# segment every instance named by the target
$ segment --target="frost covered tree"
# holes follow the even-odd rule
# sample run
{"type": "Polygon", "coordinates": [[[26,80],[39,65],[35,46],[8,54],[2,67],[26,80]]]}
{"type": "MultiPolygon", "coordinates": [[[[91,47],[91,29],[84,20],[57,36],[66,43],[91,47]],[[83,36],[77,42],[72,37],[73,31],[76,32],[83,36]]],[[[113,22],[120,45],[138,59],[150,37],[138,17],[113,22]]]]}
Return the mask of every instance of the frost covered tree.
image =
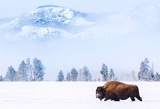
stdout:
{"type": "Polygon", "coordinates": [[[66,77],[66,81],[71,81],[71,76],[70,72],[68,72],[66,77]]]}
{"type": "Polygon", "coordinates": [[[160,74],[157,73],[159,72],[156,72],[155,77],[155,81],[160,81],[160,74]]]}
{"type": "Polygon", "coordinates": [[[108,80],[116,80],[116,77],[112,68],[111,68],[108,76],[108,80]]]}
{"type": "Polygon", "coordinates": [[[4,81],[4,79],[2,75],[0,77],[0,81],[4,81]]]}
{"type": "Polygon", "coordinates": [[[90,73],[88,68],[87,67],[83,67],[82,72],[82,80],[85,81],[91,81],[92,79],[92,75],[90,73]]]}
{"type": "Polygon", "coordinates": [[[5,80],[8,81],[15,81],[16,79],[16,73],[17,73],[11,65],[9,68],[8,66],[8,70],[6,74],[5,80]]]}
{"type": "Polygon", "coordinates": [[[140,66],[140,70],[138,74],[138,78],[139,80],[148,81],[153,80],[154,76],[154,75],[151,69],[150,68],[148,58],[145,58],[144,61],[141,62],[140,66]]]}
{"type": "Polygon", "coordinates": [[[77,81],[78,73],[76,69],[74,67],[71,71],[71,80],[73,81],[77,81]]]}
{"type": "Polygon", "coordinates": [[[102,68],[100,72],[102,75],[102,81],[108,81],[108,67],[104,64],[102,64],[102,68]]]}
{"type": "Polygon", "coordinates": [[[80,69],[78,75],[78,81],[83,81],[83,78],[82,69],[80,69]]]}
{"type": "Polygon", "coordinates": [[[57,81],[64,81],[64,75],[61,69],[60,72],[58,74],[57,81]]]}
{"type": "Polygon", "coordinates": [[[148,68],[146,68],[146,66],[144,62],[141,62],[139,74],[138,72],[138,79],[141,80],[146,80],[147,78],[145,74],[145,72],[148,72],[148,68]]]}
{"type": "Polygon", "coordinates": [[[44,70],[45,69],[40,59],[39,61],[36,57],[33,61],[33,69],[34,81],[43,81],[44,77],[44,73],[45,75],[44,70]]]}
{"type": "Polygon", "coordinates": [[[30,58],[28,58],[26,62],[27,74],[27,79],[28,81],[32,81],[33,79],[33,75],[32,77],[33,70],[32,66],[30,62],[30,58]]]}
{"type": "Polygon", "coordinates": [[[16,81],[27,81],[27,75],[28,77],[27,72],[27,66],[24,60],[23,60],[19,66],[18,70],[16,74],[16,81]]]}

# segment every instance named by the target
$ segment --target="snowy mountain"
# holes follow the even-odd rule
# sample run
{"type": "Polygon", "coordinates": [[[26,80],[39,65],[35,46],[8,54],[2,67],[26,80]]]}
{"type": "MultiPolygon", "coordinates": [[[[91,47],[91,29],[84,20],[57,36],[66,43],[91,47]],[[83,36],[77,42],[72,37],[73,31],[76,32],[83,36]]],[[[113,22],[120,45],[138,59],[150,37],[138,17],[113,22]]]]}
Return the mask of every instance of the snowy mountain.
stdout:
{"type": "Polygon", "coordinates": [[[79,12],[72,9],[58,6],[48,5],[46,6],[41,6],[35,9],[30,12],[23,14],[22,15],[7,22],[1,23],[0,26],[2,29],[6,28],[10,31],[14,33],[16,37],[23,37],[36,38],[55,37],[64,37],[71,36],[73,33],[81,31],[89,26],[94,24],[94,22],[88,20],[87,18],[88,14],[79,12]]]}
{"type": "Polygon", "coordinates": [[[34,10],[29,13],[22,15],[19,19],[19,20],[18,24],[20,25],[31,24],[35,26],[47,26],[62,27],[70,25],[84,25],[88,22],[86,21],[85,20],[85,16],[86,18],[87,14],[76,11],[69,8],[67,8],[56,6],[48,5],[46,6],[41,6],[34,10]],[[82,24],[77,24],[80,23],[76,21],[79,19],[84,19],[84,21],[85,22],[79,22],[82,24]]]}
{"type": "Polygon", "coordinates": [[[116,37],[121,37],[140,34],[146,34],[150,33],[151,34],[155,34],[159,33],[160,26],[160,6],[140,6],[120,12],[112,12],[105,14],[92,14],[79,12],[69,8],[57,6],[49,5],[45,6],[41,6],[27,13],[23,14],[16,18],[7,19],[7,20],[4,19],[0,19],[0,34],[1,32],[6,39],[6,34],[8,39],[11,34],[14,38],[18,39],[23,38],[35,39],[56,38],[61,38],[68,37],[66,38],[77,37],[109,37],[107,36],[116,37]]]}

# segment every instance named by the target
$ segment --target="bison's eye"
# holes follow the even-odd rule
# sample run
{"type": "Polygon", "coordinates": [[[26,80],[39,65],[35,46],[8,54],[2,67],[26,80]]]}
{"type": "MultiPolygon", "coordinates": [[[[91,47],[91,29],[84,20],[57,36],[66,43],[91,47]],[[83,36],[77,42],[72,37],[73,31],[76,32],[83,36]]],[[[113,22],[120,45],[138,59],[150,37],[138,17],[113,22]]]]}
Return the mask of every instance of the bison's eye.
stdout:
{"type": "Polygon", "coordinates": [[[97,87],[97,88],[96,92],[99,93],[103,92],[103,87],[97,87]]]}

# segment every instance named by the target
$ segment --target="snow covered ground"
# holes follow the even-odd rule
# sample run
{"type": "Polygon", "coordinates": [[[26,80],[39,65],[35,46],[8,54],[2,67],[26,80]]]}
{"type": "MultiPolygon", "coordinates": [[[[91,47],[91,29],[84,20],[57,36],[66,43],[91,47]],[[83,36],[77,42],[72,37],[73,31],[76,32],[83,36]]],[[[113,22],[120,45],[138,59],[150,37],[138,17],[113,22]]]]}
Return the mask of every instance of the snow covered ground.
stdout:
{"type": "Polygon", "coordinates": [[[142,97],[143,101],[141,102],[137,100],[133,102],[129,99],[128,99],[124,101],[117,102],[113,101],[106,101],[106,102],[98,100],[95,95],[95,90],[97,86],[101,86],[105,83],[103,82],[0,82],[0,108],[3,109],[56,109],[160,109],[160,82],[126,82],[138,85],[140,92],[140,96],[142,97]]]}

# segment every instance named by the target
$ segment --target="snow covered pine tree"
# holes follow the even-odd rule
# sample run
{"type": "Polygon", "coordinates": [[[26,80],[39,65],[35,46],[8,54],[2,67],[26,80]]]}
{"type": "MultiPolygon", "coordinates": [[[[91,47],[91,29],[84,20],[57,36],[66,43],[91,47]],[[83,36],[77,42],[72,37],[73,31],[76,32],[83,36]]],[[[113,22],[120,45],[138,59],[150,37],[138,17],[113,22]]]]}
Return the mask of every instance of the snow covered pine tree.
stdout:
{"type": "Polygon", "coordinates": [[[154,79],[154,75],[149,65],[149,63],[148,58],[145,58],[143,62],[142,60],[140,67],[140,70],[138,74],[138,79],[141,80],[145,81],[149,81],[154,79]]]}
{"type": "Polygon", "coordinates": [[[111,67],[108,77],[109,80],[116,80],[117,78],[115,76],[113,69],[111,67]]]}
{"type": "Polygon", "coordinates": [[[17,72],[16,77],[16,81],[27,81],[27,66],[24,60],[23,60],[20,65],[17,72]]]}
{"type": "Polygon", "coordinates": [[[88,68],[84,66],[82,70],[82,80],[85,81],[91,81],[92,79],[92,75],[90,73],[88,68]]]}
{"type": "Polygon", "coordinates": [[[64,81],[64,75],[61,69],[60,72],[58,74],[57,81],[64,81]]]}
{"type": "Polygon", "coordinates": [[[45,69],[40,59],[39,61],[36,57],[33,61],[33,69],[34,81],[43,81],[44,77],[44,73],[45,75],[44,70],[45,69]]]}
{"type": "Polygon", "coordinates": [[[8,70],[5,78],[6,81],[15,81],[16,79],[16,73],[17,73],[11,65],[9,68],[8,66],[8,70]]]}
{"type": "Polygon", "coordinates": [[[77,81],[78,73],[76,69],[74,67],[71,71],[71,80],[73,81],[77,81]]]}
{"type": "Polygon", "coordinates": [[[104,64],[102,64],[102,68],[100,72],[102,75],[102,80],[104,81],[108,81],[108,67],[104,64]]]}

